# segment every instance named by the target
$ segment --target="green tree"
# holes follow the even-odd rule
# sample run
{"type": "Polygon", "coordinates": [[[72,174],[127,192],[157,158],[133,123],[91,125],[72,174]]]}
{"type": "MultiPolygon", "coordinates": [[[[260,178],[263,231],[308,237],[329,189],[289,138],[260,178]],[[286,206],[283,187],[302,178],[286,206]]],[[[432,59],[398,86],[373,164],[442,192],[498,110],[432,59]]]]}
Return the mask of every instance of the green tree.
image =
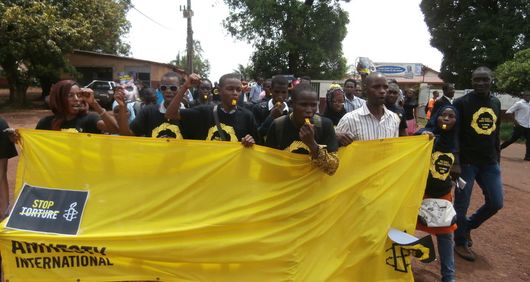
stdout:
{"type": "Polygon", "coordinates": [[[297,0],[224,0],[230,11],[229,15],[224,21],[224,26],[232,36],[238,39],[247,41],[253,45],[255,50],[251,57],[254,74],[267,77],[280,73],[310,76],[314,79],[336,79],[344,77],[346,70],[346,60],[343,56],[342,47],[342,42],[347,33],[348,13],[341,8],[338,0],[325,0],[315,1],[311,6],[297,0]]]}
{"type": "Polygon", "coordinates": [[[242,79],[247,81],[251,79],[254,76],[253,69],[252,65],[249,65],[245,66],[239,63],[237,69],[234,69],[233,72],[236,73],[240,74],[242,79]]]}
{"type": "MultiPolygon", "coordinates": [[[[204,52],[201,45],[199,41],[194,41],[193,43],[194,47],[194,51],[193,55],[194,55],[192,60],[194,72],[204,77],[208,77],[210,70],[210,64],[208,60],[204,58],[203,53],[204,52]]],[[[187,66],[187,55],[180,56],[180,51],[175,60],[171,60],[170,64],[184,70],[188,69],[187,66]]]]}
{"type": "Polygon", "coordinates": [[[38,1],[9,0],[0,2],[0,65],[4,69],[10,88],[10,102],[25,103],[27,86],[39,80],[44,93],[48,90],[52,83],[58,80],[61,70],[68,71],[72,69],[65,59],[65,55],[76,49],[80,49],[117,54],[127,54],[129,46],[120,40],[120,36],[128,31],[129,24],[125,16],[130,4],[129,1],[109,0],[46,0],[38,1]]]}
{"type": "Polygon", "coordinates": [[[497,67],[495,72],[496,82],[497,80],[496,86],[499,91],[511,94],[515,96],[520,96],[522,91],[530,90],[530,48],[517,52],[512,60],[507,61],[497,67]]]}
{"type": "Polygon", "coordinates": [[[515,52],[530,47],[530,2],[526,0],[513,0],[507,1],[493,0],[489,1],[477,0],[456,0],[452,1],[440,0],[422,0],[420,6],[424,15],[425,21],[431,34],[431,45],[441,51],[443,55],[441,70],[441,78],[446,81],[455,82],[459,88],[470,88],[471,74],[472,70],[481,65],[487,66],[493,69],[508,59],[512,58],[515,52]]]}

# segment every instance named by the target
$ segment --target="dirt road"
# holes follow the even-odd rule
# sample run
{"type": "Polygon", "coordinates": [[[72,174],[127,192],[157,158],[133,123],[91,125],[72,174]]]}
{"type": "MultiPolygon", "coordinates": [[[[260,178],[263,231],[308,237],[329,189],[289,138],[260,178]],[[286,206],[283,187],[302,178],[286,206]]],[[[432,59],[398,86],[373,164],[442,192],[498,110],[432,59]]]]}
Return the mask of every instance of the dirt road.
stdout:
{"type": "MultiPolygon", "coordinates": [[[[524,144],[514,144],[502,152],[501,166],[505,193],[505,205],[501,211],[477,230],[472,232],[474,244],[473,249],[476,253],[478,258],[476,262],[468,262],[456,256],[457,281],[530,281],[530,228],[527,217],[530,213],[528,206],[530,202],[530,162],[521,160],[524,155],[524,144]]],[[[32,111],[9,112],[0,114],[13,128],[34,128],[38,120],[50,112],[46,110],[30,110],[32,111]]],[[[440,281],[438,261],[427,265],[419,263],[414,263],[414,272],[416,281],[440,281]]],[[[475,184],[470,211],[474,210],[484,201],[480,188],[475,184]]],[[[11,189],[14,185],[17,158],[10,160],[8,177],[11,189]]]]}

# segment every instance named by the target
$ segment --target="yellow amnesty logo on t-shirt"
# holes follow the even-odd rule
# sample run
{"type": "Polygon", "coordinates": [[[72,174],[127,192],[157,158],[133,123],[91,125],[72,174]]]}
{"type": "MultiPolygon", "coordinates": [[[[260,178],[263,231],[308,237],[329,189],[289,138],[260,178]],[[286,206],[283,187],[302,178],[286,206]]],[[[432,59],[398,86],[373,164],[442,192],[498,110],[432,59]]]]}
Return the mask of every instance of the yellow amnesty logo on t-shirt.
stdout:
{"type": "MultiPolygon", "coordinates": [[[[220,123],[221,130],[224,131],[225,136],[229,139],[225,141],[238,142],[238,139],[235,132],[234,128],[231,126],[225,125],[224,123],[220,123]]],[[[216,141],[220,141],[221,139],[216,125],[214,125],[214,126],[210,128],[208,132],[207,139],[205,140],[216,141]]]]}
{"type": "Polygon", "coordinates": [[[294,153],[309,154],[310,152],[309,147],[301,141],[295,140],[286,148],[283,150],[288,151],[294,153]]]}
{"type": "Polygon", "coordinates": [[[443,181],[446,180],[450,172],[450,170],[454,162],[454,155],[451,153],[444,153],[436,151],[432,155],[432,161],[430,169],[432,177],[443,181]]]}
{"type": "Polygon", "coordinates": [[[181,136],[180,128],[176,125],[165,122],[159,126],[153,129],[152,132],[151,137],[156,138],[175,138],[181,140],[183,139],[182,134],[181,136]]]}
{"type": "Polygon", "coordinates": [[[479,134],[486,135],[490,135],[496,130],[496,125],[497,117],[492,108],[482,107],[474,113],[471,123],[471,127],[479,134]]]}
{"type": "Polygon", "coordinates": [[[63,128],[65,129],[61,129],[61,131],[65,132],[78,133],[80,132],[75,128],[63,128]]]}

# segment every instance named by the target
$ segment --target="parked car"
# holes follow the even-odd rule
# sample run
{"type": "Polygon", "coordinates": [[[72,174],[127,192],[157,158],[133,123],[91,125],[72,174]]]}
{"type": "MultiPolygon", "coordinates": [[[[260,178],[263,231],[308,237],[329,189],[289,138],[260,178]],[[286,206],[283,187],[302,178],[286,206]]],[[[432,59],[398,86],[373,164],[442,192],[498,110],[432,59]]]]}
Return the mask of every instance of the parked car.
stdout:
{"type": "Polygon", "coordinates": [[[113,81],[94,80],[84,87],[89,88],[94,91],[94,97],[99,104],[107,109],[110,109],[114,98],[114,90],[117,84],[113,81]]]}

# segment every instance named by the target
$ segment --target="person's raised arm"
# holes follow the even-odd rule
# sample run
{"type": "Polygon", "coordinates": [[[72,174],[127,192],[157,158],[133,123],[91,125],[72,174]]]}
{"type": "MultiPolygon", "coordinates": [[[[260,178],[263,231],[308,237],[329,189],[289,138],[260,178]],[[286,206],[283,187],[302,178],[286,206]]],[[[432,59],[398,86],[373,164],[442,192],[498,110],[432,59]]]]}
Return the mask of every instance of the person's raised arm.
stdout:
{"type": "Polygon", "coordinates": [[[166,110],[165,117],[170,120],[179,120],[180,118],[179,112],[180,108],[180,105],[183,100],[186,93],[190,86],[200,83],[200,76],[196,74],[191,74],[186,77],[185,82],[180,86],[175,96],[170,103],[166,110]]]}
{"type": "Polygon", "coordinates": [[[118,133],[118,125],[114,117],[108,114],[104,108],[95,100],[93,90],[89,88],[81,88],[81,96],[86,103],[96,112],[100,115],[101,119],[97,123],[97,128],[101,131],[112,133],[118,133]]]}
{"type": "Polygon", "coordinates": [[[118,105],[118,110],[119,110],[117,119],[119,127],[118,134],[124,136],[130,136],[134,135],[129,126],[129,122],[127,114],[127,106],[125,100],[125,95],[123,87],[119,86],[118,88],[117,86],[114,96],[114,98],[118,105]]]}

